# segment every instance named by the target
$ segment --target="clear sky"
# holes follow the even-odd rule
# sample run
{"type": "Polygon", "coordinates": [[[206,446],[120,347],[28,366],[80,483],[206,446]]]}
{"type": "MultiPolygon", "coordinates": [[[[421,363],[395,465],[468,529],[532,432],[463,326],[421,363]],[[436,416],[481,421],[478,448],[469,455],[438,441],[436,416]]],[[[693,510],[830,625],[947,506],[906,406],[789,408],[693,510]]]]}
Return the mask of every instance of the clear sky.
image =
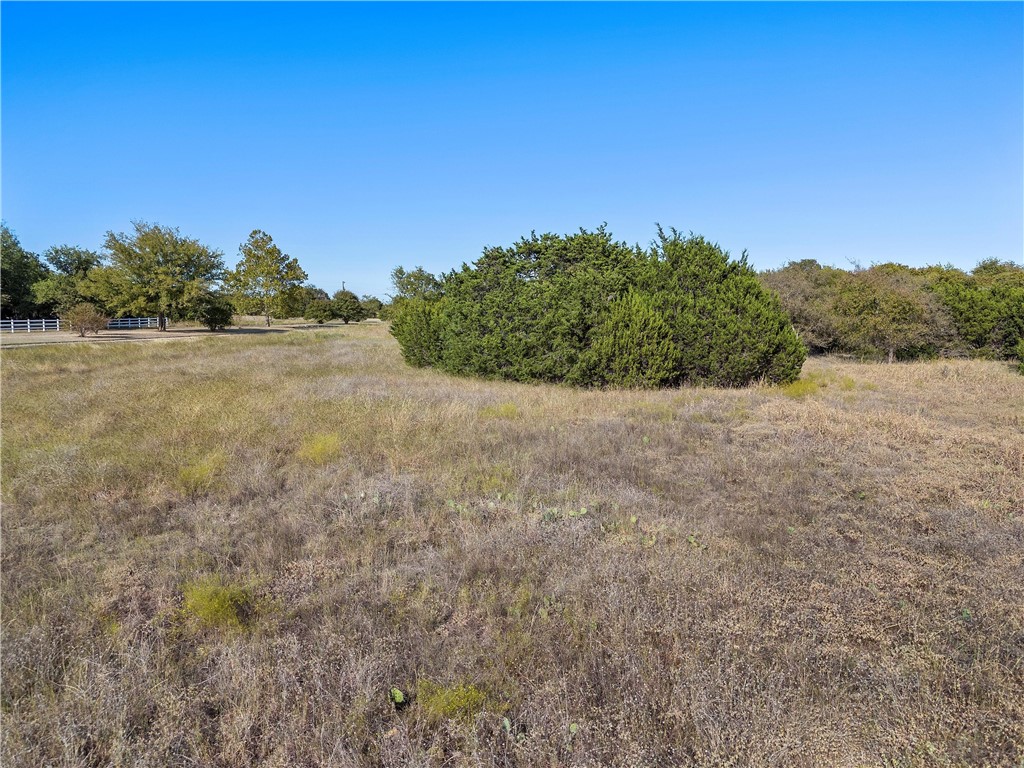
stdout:
{"type": "Polygon", "coordinates": [[[951,263],[968,269],[985,257],[1021,261],[1024,250],[1024,3],[696,4],[14,3],[2,3],[2,216],[30,251],[65,242],[98,249],[107,230],[126,231],[134,218],[173,226],[222,251],[230,267],[250,230],[265,229],[325,289],[384,295],[396,264],[442,271],[476,259],[485,245],[506,245],[532,230],[564,233],[606,222],[616,238],[647,244],[659,223],[703,234],[763,270],[805,257],[847,268],[851,262],[951,263]]]}

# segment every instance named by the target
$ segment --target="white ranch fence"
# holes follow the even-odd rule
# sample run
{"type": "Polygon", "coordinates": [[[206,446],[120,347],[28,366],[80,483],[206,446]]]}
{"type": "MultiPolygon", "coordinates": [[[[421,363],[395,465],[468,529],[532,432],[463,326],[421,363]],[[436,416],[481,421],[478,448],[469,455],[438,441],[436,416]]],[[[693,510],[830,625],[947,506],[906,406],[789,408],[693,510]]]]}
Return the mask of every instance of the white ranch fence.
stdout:
{"type": "Polygon", "coordinates": [[[158,317],[148,317],[146,318],[120,318],[109,320],[106,327],[109,329],[146,328],[158,328],[158,317]]]}
{"type": "MultiPolygon", "coordinates": [[[[62,329],[62,321],[58,319],[25,319],[21,320],[5,319],[0,321],[0,332],[35,332],[58,331],[62,329]]],[[[158,318],[154,317],[146,318],[120,318],[109,320],[106,327],[111,329],[158,328],[158,318]]],[[[66,329],[66,322],[63,327],[66,329]]]]}

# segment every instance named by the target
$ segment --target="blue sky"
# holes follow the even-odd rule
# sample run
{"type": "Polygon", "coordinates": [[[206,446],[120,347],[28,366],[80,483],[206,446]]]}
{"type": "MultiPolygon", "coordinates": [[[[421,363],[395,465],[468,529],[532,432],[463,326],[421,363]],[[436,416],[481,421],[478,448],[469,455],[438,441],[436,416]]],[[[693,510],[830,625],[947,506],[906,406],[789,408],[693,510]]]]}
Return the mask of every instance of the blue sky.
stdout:
{"type": "Polygon", "coordinates": [[[950,263],[967,268],[988,257],[1021,261],[1024,250],[1024,3],[405,4],[261,3],[2,3],[2,216],[31,251],[62,243],[98,248],[107,230],[126,231],[134,218],[174,226],[223,252],[230,266],[251,229],[265,229],[325,289],[385,294],[390,270],[398,264],[442,271],[477,258],[485,245],[504,245],[533,230],[564,233],[606,222],[616,238],[647,244],[659,223],[703,234],[763,270],[805,257],[845,267],[852,262],[950,263]]]}

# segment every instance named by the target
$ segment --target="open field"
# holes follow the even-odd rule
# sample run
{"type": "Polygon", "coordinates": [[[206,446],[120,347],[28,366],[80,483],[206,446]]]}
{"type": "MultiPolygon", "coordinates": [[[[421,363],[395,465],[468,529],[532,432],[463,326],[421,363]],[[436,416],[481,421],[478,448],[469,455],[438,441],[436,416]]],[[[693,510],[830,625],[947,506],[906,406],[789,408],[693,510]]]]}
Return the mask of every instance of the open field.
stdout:
{"type": "Polygon", "coordinates": [[[306,332],[197,339],[189,343],[77,345],[4,350],[2,365],[2,668],[3,766],[137,766],[1024,766],[1024,379],[1003,363],[963,361],[881,365],[812,359],[794,386],[740,390],[596,391],[463,380],[405,367],[384,326],[357,326],[306,332]]]}

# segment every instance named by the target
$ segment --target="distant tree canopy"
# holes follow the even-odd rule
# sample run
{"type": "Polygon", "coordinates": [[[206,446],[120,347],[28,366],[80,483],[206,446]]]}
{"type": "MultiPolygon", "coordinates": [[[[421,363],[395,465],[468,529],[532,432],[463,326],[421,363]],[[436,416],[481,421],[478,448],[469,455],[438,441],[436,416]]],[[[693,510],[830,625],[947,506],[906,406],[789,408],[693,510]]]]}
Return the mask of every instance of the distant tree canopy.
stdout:
{"type": "Polygon", "coordinates": [[[417,267],[410,271],[406,271],[403,267],[399,266],[392,271],[391,278],[395,293],[391,298],[430,298],[438,294],[441,289],[441,281],[422,267],[417,267]]]}
{"type": "Polygon", "coordinates": [[[488,248],[475,264],[436,278],[418,269],[411,273],[398,269],[393,274],[396,291],[392,329],[408,363],[435,367],[457,374],[526,381],[564,382],[585,386],[660,387],[686,383],[739,386],[758,380],[785,382],[797,378],[806,353],[774,294],[762,287],[744,257],[737,261],[702,237],[658,230],[658,239],[648,251],[616,241],[604,228],[564,236],[532,234],[508,248],[488,248]]]}
{"type": "Polygon", "coordinates": [[[0,312],[4,318],[12,317],[18,319],[36,317],[36,302],[33,292],[33,285],[49,276],[49,271],[37,255],[23,248],[17,237],[5,223],[0,223],[0,312]]]}
{"type": "Polygon", "coordinates": [[[364,318],[378,318],[382,308],[383,304],[381,300],[371,295],[365,294],[360,299],[360,304],[362,308],[364,318]]]}
{"type": "MultiPolygon", "coordinates": [[[[344,290],[336,293],[333,300],[325,290],[303,282],[307,275],[296,260],[281,251],[268,233],[255,229],[239,247],[240,259],[235,270],[225,270],[221,253],[172,228],[134,221],[130,233],[107,232],[102,253],[68,244],[48,248],[42,258],[24,249],[11,229],[3,222],[0,255],[0,283],[3,317],[30,318],[69,314],[73,308],[84,317],[81,305],[90,305],[100,316],[158,315],[160,328],[166,330],[167,320],[193,320],[215,330],[231,324],[234,313],[264,315],[268,325],[273,317],[306,317],[322,323],[337,318],[350,322],[387,313],[383,303],[375,297],[344,290]]],[[[414,295],[427,295],[435,278],[421,269],[402,276],[404,284],[414,295]]]]}
{"type": "Polygon", "coordinates": [[[85,290],[117,314],[143,315],[157,314],[160,329],[165,331],[167,319],[177,317],[198,319],[216,283],[223,275],[223,262],[220,252],[210,249],[195,239],[183,236],[175,229],[134,221],[131,234],[108,232],[105,245],[109,255],[109,265],[93,268],[89,273],[85,290]]]}
{"type": "Polygon", "coordinates": [[[364,308],[356,294],[348,290],[343,289],[336,292],[332,298],[332,309],[334,317],[340,319],[346,324],[362,320],[365,316],[364,308]]]}
{"type": "Polygon", "coordinates": [[[98,253],[75,246],[63,245],[49,248],[44,254],[45,259],[53,270],[47,277],[33,285],[32,289],[34,298],[38,306],[37,312],[60,314],[82,303],[88,303],[91,298],[87,280],[91,271],[102,264],[102,257],[98,253]]]}
{"type": "Polygon", "coordinates": [[[1024,336],[1024,267],[1009,262],[983,261],[969,274],[953,267],[933,266],[917,269],[891,263],[850,271],[824,266],[807,259],[761,275],[763,283],[778,293],[804,343],[814,352],[843,352],[892,360],[941,355],[966,355],[1003,359],[1016,356],[1017,345],[1024,336]]]}
{"type": "Polygon", "coordinates": [[[294,312],[301,314],[304,306],[290,306],[298,303],[302,283],[308,276],[296,260],[281,251],[270,235],[261,230],[254,230],[239,248],[240,260],[235,269],[227,274],[226,283],[236,299],[238,309],[255,308],[264,316],[267,326],[271,326],[271,318],[289,316],[294,312]]]}

